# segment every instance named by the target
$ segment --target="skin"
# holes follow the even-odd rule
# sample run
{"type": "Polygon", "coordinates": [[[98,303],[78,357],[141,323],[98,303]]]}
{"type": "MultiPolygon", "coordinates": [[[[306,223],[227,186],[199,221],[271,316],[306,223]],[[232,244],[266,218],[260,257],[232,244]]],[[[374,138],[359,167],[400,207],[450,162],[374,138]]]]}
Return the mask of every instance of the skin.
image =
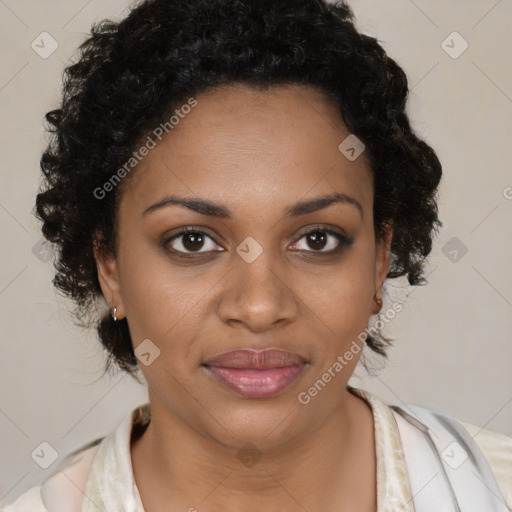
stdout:
{"type": "Polygon", "coordinates": [[[365,153],[351,162],[337,148],[349,134],[335,105],[314,88],[301,85],[281,85],[263,92],[244,85],[231,85],[197,96],[198,105],[143,159],[126,184],[120,202],[117,256],[95,257],[103,295],[111,308],[116,306],[118,319],[126,316],[135,348],[149,338],[161,351],[150,365],[139,364],[148,386],[152,415],[150,426],[131,446],[133,471],[146,512],[195,509],[199,511],[329,511],[376,512],[376,462],[372,411],[367,403],[345,389],[357,362],[359,353],[306,406],[298,401],[299,392],[307,391],[367,327],[389,267],[391,230],[383,240],[376,240],[373,222],[373,182],[365,153]],[[304,356],[310,363],[296,381],[275,396],[257,399],[243,398],[211,378],[200,364],[219,353],[242,348],[259,348],[278,347],[304,356]],[[144,210],[169,194],[207,199],[225,205],[232,213],[232,219],[219,219],[174,204],[143,216],[144,210]],[[334,193],[346,194],[361,204],[361,212],[350,202],[339,202],[295,218],[284,217],[285,209],[293,203],[334,193]],[[304,232],[324,227],[349,235],[354,241],[336,254],[323,254],[338,245],[338,240],[330,234],[324,247],[312,246],[304,232]],[[193,226],[208,234],[194,254],[184,235],[164,246],[164,241],[186,226],[193,226]],[[264,250],[251,264],[238,255],[235,249],[250,235],[264,250]],[[250,468],[236,456],[248,441],[257,447],[262,457],[250,468]],[[173,255],[172,250],[188,252],[188,256],[173,255]]]}

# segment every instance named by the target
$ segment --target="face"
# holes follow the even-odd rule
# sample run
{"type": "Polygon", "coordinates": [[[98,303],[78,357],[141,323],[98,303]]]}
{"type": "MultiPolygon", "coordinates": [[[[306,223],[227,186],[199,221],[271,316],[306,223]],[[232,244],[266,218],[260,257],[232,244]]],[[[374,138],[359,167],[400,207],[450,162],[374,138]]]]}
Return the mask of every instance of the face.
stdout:
{"type": "Polygon", "coordinates": [[[97,260],[101,288],[110,307],[116,306],[118,319],[126,317],[136,352],[147,353],[139,364],[148,384],[153,418],[166,418],[227,446],[239,447],[246,439],[257,440],[260,449],[304,436],[339,406],[360,352],[342,364],[338,358],[351,348],[365,330],[388,269],[390,237],[376,242],[373,223],[373,183],[365,153],[350,161],[337,147],[350,134],[342,123],[337,107],[314,89],[302,85],[279,86],[264,92],[243,85],[230,86],[197,96],[197,105],[149,152],[129,178],[119,206],[118,254],[97,260]],[[319,392],[307,392],[330,367],[331,378],[319,392]]]}

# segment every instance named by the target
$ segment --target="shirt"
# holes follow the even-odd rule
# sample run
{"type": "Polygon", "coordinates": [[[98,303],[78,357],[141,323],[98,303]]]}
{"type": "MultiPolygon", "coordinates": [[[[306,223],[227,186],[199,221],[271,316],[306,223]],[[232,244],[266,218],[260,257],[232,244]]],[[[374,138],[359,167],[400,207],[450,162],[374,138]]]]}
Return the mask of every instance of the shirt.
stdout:
{"type": "MultiPolygon", "coordinates": [[[[85,492],[77,491],[76,486],[67,484],[70,492],[69,500],[74,499],[80,512],[114,511],[119,512],[144,512],[139,492],[134,478],[130,450],[132,435],[143,430],[150,420],[150,404],[146,403],[135,408],[127,415],[115,431],[101,439],[97,445],[82,453],[89,453],[92,461],[88,475],[78,475],[71,465],[64,466],[41,484],[26,491],[11,504],[4,508],[2,512],[61,512],[64,496],[58,496],[44,488],[47,481],[60,478],[66,481],[82,478],[85,483],[85,492]]],[[[368,403],[373,413],[376,451],[377,479],[377,512],[415,512],[398,426],[389,405],[370,392],[348,386],[348,390],[368,403]]],[[[506,505],[512,510],[512,438],[461,421],[483,452],[493,472],[506,505]]]]}

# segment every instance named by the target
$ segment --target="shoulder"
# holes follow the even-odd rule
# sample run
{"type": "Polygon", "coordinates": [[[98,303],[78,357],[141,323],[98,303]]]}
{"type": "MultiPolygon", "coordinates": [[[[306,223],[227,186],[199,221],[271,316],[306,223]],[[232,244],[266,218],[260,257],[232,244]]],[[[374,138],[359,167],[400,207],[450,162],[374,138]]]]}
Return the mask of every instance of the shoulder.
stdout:
{"type": "Polygon", "coordinates": [[[38,485],[31,488],[22,494],[12,503],[1,509],[1,512],[48,512],[42,500],[41,493],[41,485],[38,485]]]}
{"type": "Polygon", "coordinates": [[[57,469],[42,483],[29,489],[23,493],[12,503],[1,509],[0,512],[72,512],[81,510],[86,480],[90,466],[102,439],[98,439],[68,455],[57,469]]]}
{"type": "MultiPolygon", "coordinates": [[[[68,512],[81,511],[83,499],[88,483],[101,485],[104,480],[104,468],[102,464],[106,458],[112,466],[121,456],[124,461],[130,461],[129,440],[132,435],[140,434],[149,423],[151,416],[150,403],[145,403],[130,411],[118,427],[108,435],[96,439],[67,455],[49,477],[39,485],[29,489],[22,494],[13,502],[3,508],[0,508],[0,512],[68,512]],[[89,482],[90,472],[95,473],[96,481],[89,482]],[[93,471],[97,455],[101,455],[96,464],[96,472],[93,471]]],[[[126,479],[131,475],[131,464],[120,465],[120,470],[125,471],[130,467],[126,479]]]]}
{"type": "Polygon", "coordinates": [[[461,425],[466,429],[484,454],[492,470],[500,490],[509,508],[512,508],[512,437],[475,426],[475,425],[458,420],[461,425]]]}

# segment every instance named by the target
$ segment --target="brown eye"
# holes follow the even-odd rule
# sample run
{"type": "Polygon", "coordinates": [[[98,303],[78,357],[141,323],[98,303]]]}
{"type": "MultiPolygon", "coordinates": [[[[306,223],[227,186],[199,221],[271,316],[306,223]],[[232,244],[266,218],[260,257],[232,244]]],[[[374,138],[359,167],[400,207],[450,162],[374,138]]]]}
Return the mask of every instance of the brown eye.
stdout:
{"type": "Polygon", "coordinates": [[[319,231],[314,231],[316,232],[311,232],[306,235],[306,239],[309,246],[315,250],[320,250],[324,248],[327,243],[328,239],[327,235],[323,232],[319,231]]]}
{"type": "Polygon", "coordinates": [[[219,250],[219,247],[208,234],[196,229],[187,228],[181,231],[172,237],[164,241],[164,245],[167,247],[171,246],[171,252],[184,253],[182,254],[203,253],[219,250]]]}
{"type": "Polygon", "coordinates": [[[195,251],[201,248],[204,244],[204,236],[200,233],[188,233],[183,236],[182,244],[188,251],[195,251]]]}
{"type": "Polygon", "coordinates": [[[300,237],[298,241],[293,244],[293,249],[309,252],[328,253],[336,252],[344,247],[352,244],[353,239],[329,229],[323,228],[316,228],[305,233],[300,237]],[[306,243],[300,246],[299,242],[304,239],[306,243]]]}

